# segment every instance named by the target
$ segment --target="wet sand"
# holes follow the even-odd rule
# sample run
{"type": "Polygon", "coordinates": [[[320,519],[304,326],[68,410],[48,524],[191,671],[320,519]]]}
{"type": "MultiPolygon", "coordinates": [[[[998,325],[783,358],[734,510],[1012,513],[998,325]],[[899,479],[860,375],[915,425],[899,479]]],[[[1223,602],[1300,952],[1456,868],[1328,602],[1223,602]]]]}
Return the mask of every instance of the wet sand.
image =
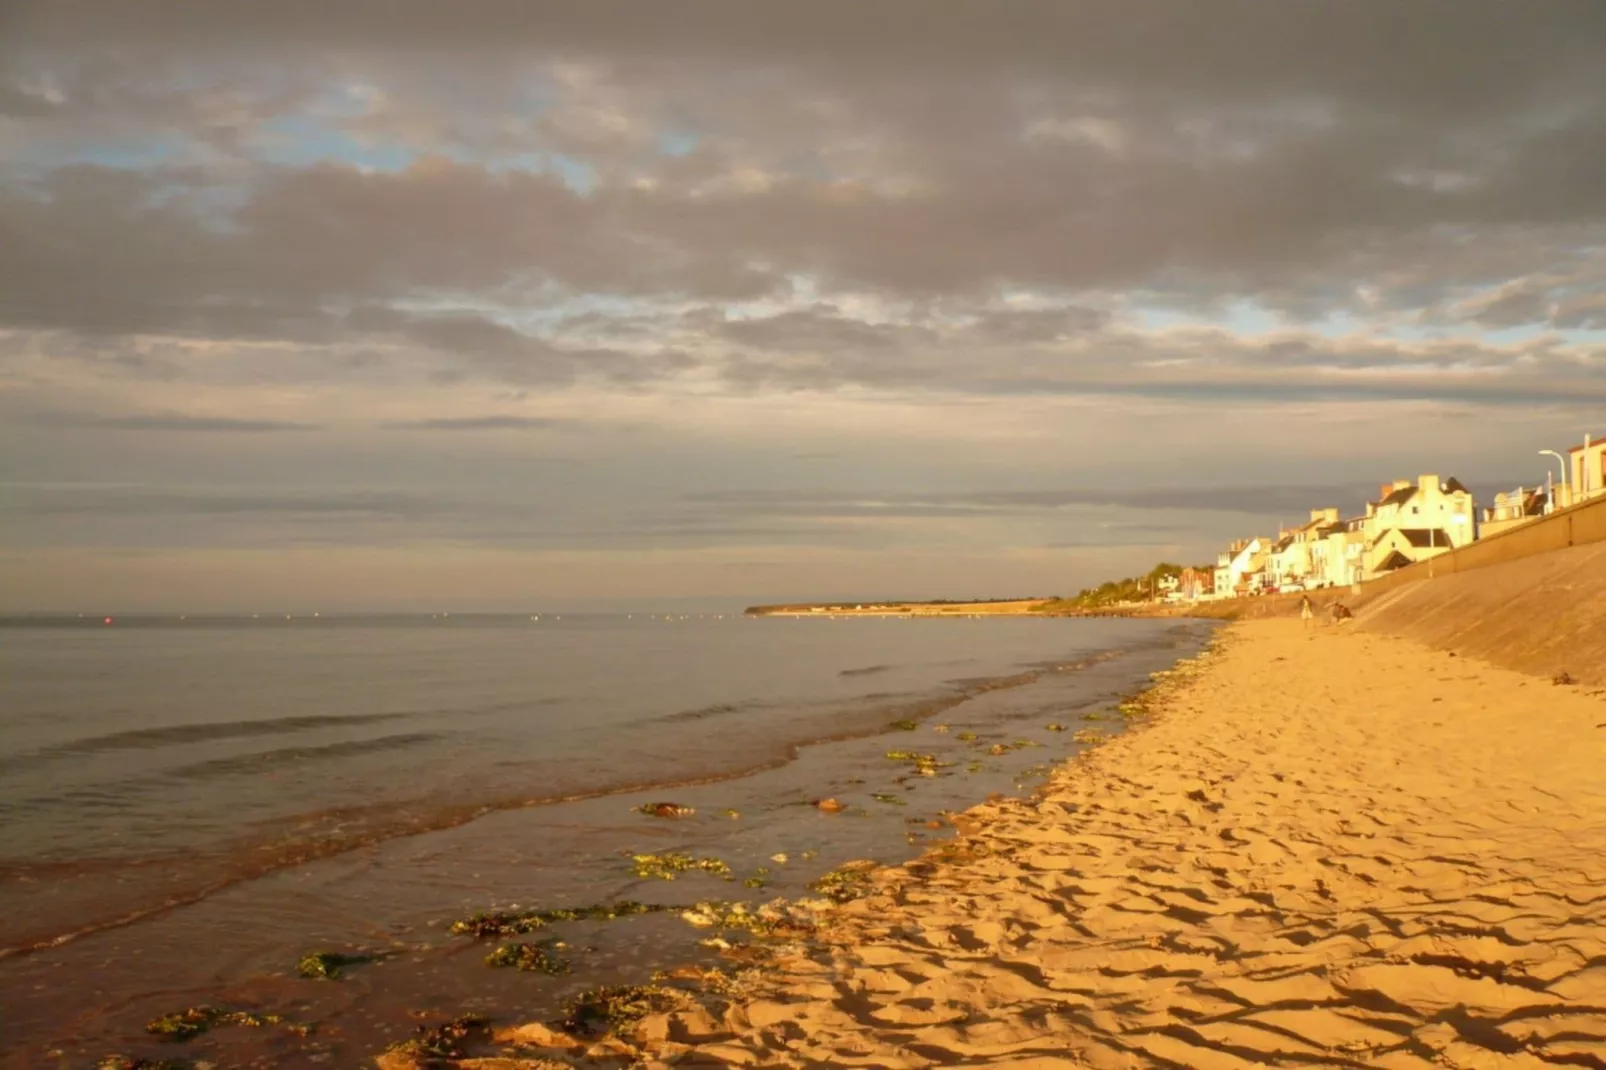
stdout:
{"type": "MultiPolygon", "coordinates": [[[[590,1054],[539,1026],[502,1034],[511,1061],[465,1060],[462,1066],[503,1067],[600,1064],[821,1066],[1182,1067],[1314,1066],[1475,1068],[1606,1064],[1606,692],[1530,677],[1400,639],[1276,619],[1232,625],[1216,650],[1161,684],[1154,720],[1083,755],[1056,773],[1035,799],[990,802],[963,815],[961,837],[923,860],[877,872],[868,897],[816,911],[821,930],[744,979],[736,997],[649,1016],[590,1054]]],[[[385,1065],[419,1065],[395,1055],[385,1065]]]]}

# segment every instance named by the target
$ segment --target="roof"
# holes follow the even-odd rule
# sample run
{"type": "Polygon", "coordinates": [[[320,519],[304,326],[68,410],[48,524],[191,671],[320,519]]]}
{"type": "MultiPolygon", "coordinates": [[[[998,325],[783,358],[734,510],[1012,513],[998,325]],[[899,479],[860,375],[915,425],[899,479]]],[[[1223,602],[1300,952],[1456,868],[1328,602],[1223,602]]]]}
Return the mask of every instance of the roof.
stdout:
{"type": "Polygon", "coordinates": [[[1438,546],[1449,547],[1453,544],[1448,534],[1442,529],[1399,529],[1401,533],[1414,548],[1426,548],[1438,546]]]}
{"type": "Polygon", "coordinates": [[[1394,550],[1379,563],[1378,571],[1392,571],[1412,563],[1412,561],[1398,550],[1394,550]]]}
{"type": "Polygon", "coordinates": [[[1452,477],[1445,481],[1444,486],[1445,491],[1449,493],[1462,493],[1471,494],[1471,491],[1456,478],[1452,477]]]}
{"type": "Polygon", "coordinates": [[[1582,452],[1588,449],[1595,449],[1606,445],[1606,436],[1600,436],[1598,437],[1592,437],[1587,443],[1569,448],[1569,453],[1575,453],[1582,452]]]}
{"type": "Polygon", "coordinates": [[[1276,553],[1287,549],[1294,541],[1294,537],[1290,535],[1279,540],[1272,548],[1272,552],[1276,553]]]}
{"type": "Polygon", "coordinates": [[[1416,495],[1418,488],[1413,485],[1396,489],[1376,503],[1380,506],[1394,504],[1402,504],[1416,495]]]}

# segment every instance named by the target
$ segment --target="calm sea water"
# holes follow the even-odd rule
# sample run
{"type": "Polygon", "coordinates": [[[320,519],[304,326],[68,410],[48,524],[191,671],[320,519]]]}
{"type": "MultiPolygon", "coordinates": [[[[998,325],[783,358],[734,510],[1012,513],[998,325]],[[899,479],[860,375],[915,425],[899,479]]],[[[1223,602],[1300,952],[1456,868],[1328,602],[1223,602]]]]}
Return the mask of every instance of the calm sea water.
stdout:
{"type": "MultiPolygon", "coordinates": [[[[541,900],[649,897],[618,860],[632,851],[701,848],[756,868],[780,846],[817,859],[813,875],[846,857],[907,855],[918,846],[912,822],[1020,785],[1029,767],[1074,751],[1068,733],[1043,734],[1048,720],[1095,714],[1153,670],[1198,647],[1204,627],[1173,622],[1045,619],[803,619],[649,614],[571,616],[8,621],[0,630],[0,997],[8,1012],[0,1041],[34,1066],[48,1048],[59,1065],[83,1065],[136,1039],[143,1016],[227,990],[249,1005],[293,1004],[325,1022],[323,1056],[348,1055],[410,1024],[397,1005],[423,998],[487,1000],[476,957],[460,960],[435,926],[454,911],[541,900]],[[411,982],[392,963],[357,984],[320,988],[314,1001],[286,971],[310,944],[407,948],[411,982]],[[896,746],[971,758],[935,783],[898,782],[883,755],[890,737],[896,746]],[[647,798],[672,798],[698,806],[696,819],[665,823],[630,812],[647,798]],[[847,817],[824,818],[808,802],[826,794],[854,804],[847,817]],[[1046,745],[999,756],[978,748],[1025,736],[1046,745]],[[906,718],[921,722],[913,733],[889,727],[906,718]],[[956,742],[966,723],[980,738],[956,742]]],[[[597,936],[594,975],[638,969],[652,941],[639,934],[618,947],[597,936]]],[[[562,993],[513,990],[523,1006],[562,993]]],[[[788,881],[800,890],[809,868],[794,866],[788,881]]],[[[660,955],[684,953],[665,932],[660,955]]]]}

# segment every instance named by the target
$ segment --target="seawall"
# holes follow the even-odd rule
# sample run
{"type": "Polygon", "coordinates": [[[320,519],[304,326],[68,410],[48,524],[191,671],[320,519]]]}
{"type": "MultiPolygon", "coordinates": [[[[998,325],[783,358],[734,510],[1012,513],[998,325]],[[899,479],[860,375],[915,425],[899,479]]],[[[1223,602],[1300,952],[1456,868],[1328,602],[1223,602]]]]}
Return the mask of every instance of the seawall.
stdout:
{"type": "MultiPolygon", "coordinates": [[[[1523,672],[1548,677],[1564,672],[1583,684],[1606,686],[1606,498],[1565,510],[1363,585],[1357,594],[1343,589],[1312,592],[1312,601],[1322,608],[1337,600],[1352,608],[1359,629],[1405,638],[1523,672]]],[[[1290,594],[1203,604],[1180,611],[1193,615],[1254,619],[1295,614],[1302,595],[1290,594]]]]}

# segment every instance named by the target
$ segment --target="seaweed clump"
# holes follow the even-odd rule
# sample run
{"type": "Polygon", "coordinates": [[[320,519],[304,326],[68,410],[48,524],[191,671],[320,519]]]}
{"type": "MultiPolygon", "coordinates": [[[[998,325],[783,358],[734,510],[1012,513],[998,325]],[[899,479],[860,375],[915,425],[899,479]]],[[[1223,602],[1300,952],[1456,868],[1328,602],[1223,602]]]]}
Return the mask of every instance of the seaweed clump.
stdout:
{"type": "Polygon", "coordinates": [[[158,1017],[148,1022],[145,1028],[147,1033],[172,1041],[186,1041],[205,1032],[214,1027],[232,1025],[256,1027],[283,1022],[279,1016],[259,1014],[247,1011],[228,1011],[214,1006],[198,1006],[158,1017]]]}
{"type": "Polygon", "coordinates": [[[556,922],[598,920],[607,920],[666,911],[679,908],[660,904],[647,904],[627,900],[585,907],[515,912],[496,912],[480,913],[453,923],[450,930],[454,934],[482,937],[519,935],[536,931],[556,922]]]}
{"type": "Polygon", "coordinates": [[[419,1026],[413,1037],[393,1045],[388,1050],[394,1052],[409,1054],[435,1059],[456,1059],[466,1056],[469,1041],[487,1032],[490,1022],[486,1017],[469,1015],[435,1026],[419,1026]]]}
{"type": "Polygon", "coordinates": [[[691,909],[683,911],[681,918],[695,927],[716,929],[721,932],[744,932],[758,938],[787,940],[804,938],[813,934],[815,927],[811,921],[771,904],[751,910],[744,902],[704,902],[691,909]]]}
{"type": "Polygon", "coordinates": [[[137,1058],[118,1055],[109,1055],[100,1060],[96,1065],[96,1070],[189,1070],[192,1064],[187,1061],[155,1060],[141,1057],[137,1058]]]}
{"type": "Polygon", "coordinates": [[[595,1035],[601,1033],[615,1033],[656,1011],[669,1009],[681,1002],[672,991],[658,985],[622,985],[601,987],[582,993],[569,1004],[559,1027],[572,1035],[595,1035]]]}
{"type": "Polygon", "coordinates": [[[940,769],[949,767],[952,763],[940,762],[934,755],[900,750],[888,750],[885,756],[889,761],[906,762],[911,763],[918,774],[924,776],[935,776],[940,769]]]}
{"type": "Polygon", "coordinates": [[[570,965],[568,961],[552,953],[555,948],[561,946],[557,941],[548,940],[534,943],[526,942],[501,945],[487,957],[486,962],[489,966],[503,968],[517,968],[524,971],[558,975],[570,972],[570,965]]]}
{"type": "Polygon", "coordinates": [[[308,979],[321,979],[334,980],[339,978],[346,967],[367,964],[378,960],[383,956],[376,954],[350,954],[331,952],[313,952],[303,957],[297,964],[296,971],[299,976],[308,979]]]}
{"type": "Polygon", "coordinates": [[[651,816],[666,818],[678,818],[694,815],[697,811],[692,807],[672,802],[649,802],[636,807],[635,811],[651,816]]]}
{"type": "Polygon", "coordinates": [[[636,877],[673,880],[683,873],[694,871],[702,871],[718,876],[730,876],[731,872],[729,865],[720,859],[709,857],[698,858],[680,852],[666,852],[662,854],[637,854],[632,856],[636,877]]]}
{"type": "Polygon", "coordinates": [[[1146,693],[1140,693],[1124,699],[1118,704],[1117,711],[1124,719],[1133,720],[1145,718],[1152,714],[1151,704],[1146,693]]]}
{"type": "Polygon", "coordinates": [[[845,903],[862,897],[869,892],[873,871],[880,864],[872,860],[857,860],[846,863],[828,872],[809,884],[810,889],[836,903],[845,903]]]}
{"type": "Polygon", "coordinates": [[[903,731],[915,731],[918,727],[918,722],[912,719],[901,719],[891,723],[890,728],[903,731]]]}

